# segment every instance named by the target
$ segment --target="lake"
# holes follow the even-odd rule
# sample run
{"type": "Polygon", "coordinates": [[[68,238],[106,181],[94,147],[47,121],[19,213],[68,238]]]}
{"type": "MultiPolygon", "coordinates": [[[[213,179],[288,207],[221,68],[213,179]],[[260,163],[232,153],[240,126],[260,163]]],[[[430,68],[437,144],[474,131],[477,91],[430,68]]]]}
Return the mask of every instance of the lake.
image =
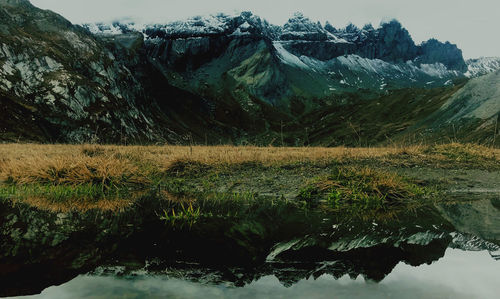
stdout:
{"type": "MultiPolygon", "coordinates": [[[[438,203],[413,210],[403,211],[386,219],[358,219],[310,216],[307,221],[296,226],[266,228],[266,224],[255,220],[222,222],[214,225],[214,220],[206,220],[164,234],[142,228],[128,235],[127,239],[114,248],[111,255],[100,254],[107,249],[101,244],[94,250],[85,249],[85,243],[75,244],[63,250],[85,251],[85,262],[75,259],[63,262],[56,257],[45,260],[43,264],[27,267],[21,262],[0,265],[0,270],[4,283],[0,283],[3,296],[28,296],[24,298],[347,298],[496,298],[500,292],[500,211],[496,197],[489,199],[438,203]]],[[[56,246],[52,250],[64,251],[56,246]]]]}

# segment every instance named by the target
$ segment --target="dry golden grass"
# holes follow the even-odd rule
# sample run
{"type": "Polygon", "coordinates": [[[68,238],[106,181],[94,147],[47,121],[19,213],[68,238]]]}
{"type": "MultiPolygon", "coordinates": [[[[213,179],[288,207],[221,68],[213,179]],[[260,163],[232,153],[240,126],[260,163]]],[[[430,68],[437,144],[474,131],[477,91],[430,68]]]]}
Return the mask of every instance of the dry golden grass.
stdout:
{"type": "Polygon", "coordinates": [[[114,185],[119,186],[130,184],[143,184],[148,182],[148,178],[141,174],[138,167],[124,160],[109,156],[90,157],[82,155],[53,157],[49,157],[45,155],[35,155],[21,158],[10,159],[2,163],[0,171],[2,179],[18,184],[49,183],[57,185],[80,185],[89,183],[98,184],[109,187],[114,185]]]}
{"type": "Polygon", "coordinates": [[[401,164],[406,161],[449,162],[471,162],[467,160],[488,161],[494,163],[500,162],[500,150],[473,145],[450,144],[431,147],[419,146],[372,148],[315,148],[303,147],[299,148],[214,146],[124,146],[102,145],[49,145],[27,144],[0,144],[0,181],[18,184],[45,183],[66,185],[93,184],[111,185],[147,184],[152,174],[167,172],[171,166],[180,161],[196,162],[212,166],[237,164],[253,162],[269,165],[303,162],[328,163],[333,161],[344,162],[371,159],[386,163],[397,159],[401,164]]]}
{"type": "MultiPolygon", "coordinates": [[[[352,172],[361,177],[351,179],[355,182],[362,182],[367,178],[376,178],[367,182],[367,186],[377,194],[392,194],[396,197],[404,197],[408,194],[400,194],[401,181],[393,175],[379,175],[373,171],[383,166],[400,167],[415,165],[434,167],[468,167],[500,170],[500,150],[474,145],[450,144],[445,145],[372,148],[305,148],[211,146],[124,146],[102,145],[50,145],[28,144],[0,144],[0,189],[14,202],[22,202],[45,210],[56,211],[65,211],[74,210],[85,211],[95,209],[117,211],[132,206],[137,197],[130,193],[146,192],[157,183],[164,184],[163,178],[185,168],[189,172],[190,167],[202,174],[207,165],[214,168],[245,164],[247,168],[257,163],[267,166],[308,163],[315,165],[327,165],[333,162],[356,166],[358,171],[352,172]],[[14,193],[8,193],[9,188],[14,188],[14,193]],[[127,199],[118,198],[125,193],[127,199]]],[[[334,181],[328,181],[324,188],[331,188],[334,181]]],[[[239,167],[228,170],[238,171],[239,167]]],[[[349,191],[345,188],[344,193],[348,195],[349,191]]],[[[315,186],[321,190],[321,186],[315,186]]]]}
{"type": "MultiPolygon", "coordinates": [[[[348,167],[344,168],[341,168],[333,175],[329,178],[338,182],[350,185],[354,184],[361,189],[360,191],[365,192],[380,198],[385,196],[387,200],[394,200],[412,197],[416,195],[410,186],[413,187],[399,176],[393,173],[378,170],[366,167],[359,168],[355,167],[348,167]]],[[[344,192],[352,196],[353,188],[344,188],[344,192]]]]}
{"type": "Polygon", "coordinates": [[[256,162],[267,164],[311,161],[322,162],[355,158],[377,157],[391,153],[397,153],[398,149],[367,149],[329,148],[271,148],[219,146],[214,147],[152,146],[107,146],[85,145],[47,145],[25,144],[5,144],[0,146],[0,180],[20,184],[40,183],[71,184],[100,183],[104,184],[145,183],[152,172],[163,172],[179,161],[188,161],[197,162],[209,165],[234,164],[249,162],[256,162]]]}
{"type": "Polygon", "coordinates": [[[399,148],[310,148],[306,147],[298,148],[263,147],[207,146],[122,146],[100,145],[49,145],[27,144],[0,144],[0,156],[3,160],[22,159],[29,157],[46,157],[50,159],[67,157],[74,159],[91,156],[96,157],[103,156],[153,162],[158,165],[165,164],[181,159],[195,161],[212,165],[216,164],[254,162],[271,163],[287,161],[311,161],[328,160],[333,158],[366,157],[376,157],[387,154],[400,152],[399,148]]]}

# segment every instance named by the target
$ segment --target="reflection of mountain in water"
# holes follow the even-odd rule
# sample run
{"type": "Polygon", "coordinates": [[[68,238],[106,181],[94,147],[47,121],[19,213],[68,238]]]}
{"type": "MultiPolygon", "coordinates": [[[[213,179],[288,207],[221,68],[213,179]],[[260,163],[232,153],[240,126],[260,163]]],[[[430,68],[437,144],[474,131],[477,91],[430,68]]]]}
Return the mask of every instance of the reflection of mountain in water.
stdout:
{"type": "Polygon", "coordinates": [[[437,208],[443,217],[450,222],[458,231],[471,234],[500,245],[500,198],[486,200],[476,201],[460,204],[443,204],[437,205],[437,208]]]}
{"type": "Polygon", "coordinates": [[[456,204],[441,204],[436,206],[443,217],[451,223],[460,234],[454,234],[452,243],[450,247],[471,251],[475,251],[488,250],[493,259],[500,260],[500,198],[493,198],[489,200],[473,201],[468,203],[456,204]]]}
{"type": "Polygon", "coordinates": [[[362,221],[339,216],[282,214],[278,220],[275,216],[263,215],[236,220],[206,219],[190,227],[173,227],[159,219],[156,212],[161,210],[161,204],[151,203],[142,205],[141,210],[130,211],[117,215],[103,215],[92,212],[85,215],[53,214],[19,206],[15,208],[0,204],[0,296],[34,294],[49,286],[69,281],[77,275],[91,271],[101,275],[126,275],[137,272],[163,275],[207,283],[229,283],[240,287],[265,276],[274,275],[285,285],[289,286],[303,279],[329,274],[336,278],[348,275],[354,278],[360,275],[369,280],[382,281],[400,261],[413,266],[431,263],[440,259],[448,247],[459,248],[463,250],[489,250],[494,258],[499,248],[498,218],[500,213],[493,201],[479,201],[465,204],[443,205],[402,212],[392,220],[362,221]]]}

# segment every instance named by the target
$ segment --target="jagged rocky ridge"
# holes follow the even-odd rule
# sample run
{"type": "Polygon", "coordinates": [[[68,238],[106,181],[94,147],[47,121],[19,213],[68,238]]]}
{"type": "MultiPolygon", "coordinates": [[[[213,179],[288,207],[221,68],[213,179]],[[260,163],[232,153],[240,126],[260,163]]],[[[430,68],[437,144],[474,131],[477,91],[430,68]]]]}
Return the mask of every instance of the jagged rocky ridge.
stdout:
{"type": "Polygon", "coordinates": [[[426,64],[442,63],[451,70],[465,71],[467,66],[462,56],[461,50],[449,42],[443,43],[433,39],[418,45],[414,43],[408,31],[396,20],[381,24],[380,28],[375,29],[372,25],[366,25],[361,29],[352,24],[343,29],[336,29],[328,23],[323,27],[319,22],[315,23],[300,13],[296,13],[284,26],[272,25],[249,12],[244,12],[239,15],[231,16],[222,14],[208,17],[196,17],[183,21],[178,21],[163,25],[154,25],[138,26],[133,23],[128,24],[114,23],[110,25],[102,24],[89,24],[83,25],[95,34],[116,34],[140,31],[149,39],[161,38],[170,40],[192,38],[251,35],[264,37],[272,41],[293,42],[289,49],[297,56],[305,55],[321,60],[328,60],[344,55],[355,54],[365,58],[376,59],[393,62],[405,62],[411,60],[426,64]],[[303,53],[308,47],[311,52],[303,53]],[[324,43],[318,48],[319,41],[324,43]]]}
{"type": "MultiPolygon", "coordinates": [[[[29,140],[71,142],[193,142],[218,143],[223,142],[268,144],[279,138],[288,144],[325,144],[321,136],[317,140],[296,128],[328,126],[322,119],[309,123],[316,114],[334,110],[337,115],[348,106],[379,102],[403,90],[409,90],[437,88],[444,99],[450,96],[450,87],[460,86],[460,80],[494,71],[495,63],[465,62],[459,49],[454,45],[433,40],[416,45],[407,31],[396,20],[383,24],[378,28],[368,25],[360,29],[352,24],[341,30],[314,22],[297,13],[283,26],[276,26],[248,12],[233,16],[223,15],[193,18],[168,24],[141,26],[129,23],[73,25],[55,13],[38,9],[25,0],[9,0],[0,3],[0,94],[2,101],[1,112],[10,116],[0,120],[0,140],[29,140]],[[278,137],[284,129],[286,137],[278,137]]],[[[329,144],[350,143],[357,133],[329,144]]],[[[387,132],[393,137],[402,131],[387,132]]],[[[379,113],[387,113],[386,108],[382,106],[379,113]]],[[[338,137],[337,130],[329,134],[338,137]]]]}
{"type": "Polygon", "coordinates": [[[158,38],[169,40],[224,36],[237,36],[248,35],[262,37],[274,41],[283,43],[289,51],[299,57],[303,55],[323,61],[346,55],[357,55],[364,58],[373,59],[379,59],[390,62],[400,62],[415,61],[418,65],[441,63],[451,70],[466,71],[467,66],[462,56],[461,50],[449,42],[443,43],[433,39],[418,45],[414,43],[408,31],[396,20],[381,24],[376,30],[372,25],[366,25],[361,29],[352,24],[343,29],[336,29],[328,23],[323,27],[319,22],[315,23],[300,13],[296,13],[284,26],[272,25],[249,12],[244,12],[239,15],[231,16],[222,14],[208,17],[197,17],[183,21],[174,22],[164,25],[152,25],[138,26],[132,23],[128,24],[114,23],[110,25],[100,24],[89,24],[83,25],[95,34],[117,34],[138,31],[142,31],[149,40],[158,38]]]}
{"type": "Polygon", "coordinates": [[[454,45],[431,40],[417,46],[407,31],[396,20],[383,24],[377,29],[366,25],[362,30],[353,25],[340,30],[313,22],[301,14],[296,14],[282,27],[269,24],[251,13],[246,12],[235,16],[220,15],[203,18],[199,17],[163,25],[154,25],[139,27],[133,24],[86,25],[93,33],[110,33],[129,32],[139,29],[146,37],[145,44],[149,51],[149,56],[155,59],[171,73],[178,75],[183,81],[173,85],[185,84],[186,88],[196,90],[203,84],[220,86],[232,81],[250,95],[278,107],[290,110],[290,98],[298,95],[303,98],[314,98],[332,96],[364,89],[374,92],[393,88],[424,86],[440,86],[451,83],[451,79],[462,77],[467,68],[460,50],[454,45]],[[222,78],[222,83],[205,80],[203,73],[222,78]],[[260,64],[268,56],[271,60],[260,64]],[[211,63],[217,61],[217,70],[211,63]],[[282,88],[276,89],[277,83],[282,88]]]}

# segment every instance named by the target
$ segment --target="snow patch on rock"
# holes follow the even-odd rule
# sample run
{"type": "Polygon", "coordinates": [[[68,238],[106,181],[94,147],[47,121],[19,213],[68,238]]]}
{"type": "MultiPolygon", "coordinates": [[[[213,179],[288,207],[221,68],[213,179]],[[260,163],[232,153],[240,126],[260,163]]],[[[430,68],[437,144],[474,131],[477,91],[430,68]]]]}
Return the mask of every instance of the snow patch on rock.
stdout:
{"type": "Polygon", "coordinates": [[[477,59],[470,59],[466,61],[468,67],[468,71],[464,74],[468,77],[471,78],[480,76],[500,70],[500,57],[482,57],[477,59]]]}
{"type": "Polygon", "coordinates": [[[276,48],[279,57],[284,63],[290,65],[305,69],[310,69],[308,65],[307,65],[298,57],[292,54],[286,50],[283,46],[281,42],[275,42],[273,43],[275,50],[276,48]]]}

